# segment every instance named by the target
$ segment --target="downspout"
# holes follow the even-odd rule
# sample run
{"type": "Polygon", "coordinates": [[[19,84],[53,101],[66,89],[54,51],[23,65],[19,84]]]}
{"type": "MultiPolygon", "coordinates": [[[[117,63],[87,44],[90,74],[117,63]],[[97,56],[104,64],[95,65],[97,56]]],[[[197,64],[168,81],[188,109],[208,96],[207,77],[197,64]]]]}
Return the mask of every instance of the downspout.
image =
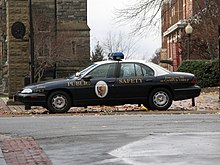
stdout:
{"type": "Polygon", "coordinates": [[[57,35],[57,0],[54,0],[54,15],[55,29],[55,35],[57,35]]]}

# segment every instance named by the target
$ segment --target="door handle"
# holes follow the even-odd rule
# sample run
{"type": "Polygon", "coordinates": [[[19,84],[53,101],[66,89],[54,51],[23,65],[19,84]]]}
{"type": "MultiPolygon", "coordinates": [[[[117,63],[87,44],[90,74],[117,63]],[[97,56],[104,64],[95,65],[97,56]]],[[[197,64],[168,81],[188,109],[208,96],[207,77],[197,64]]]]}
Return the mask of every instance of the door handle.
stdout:
{"type": "Polygon", "coordinates": [[[154,80],[152,79],[145,79],[145,82],[152,82],[154,80]]]}

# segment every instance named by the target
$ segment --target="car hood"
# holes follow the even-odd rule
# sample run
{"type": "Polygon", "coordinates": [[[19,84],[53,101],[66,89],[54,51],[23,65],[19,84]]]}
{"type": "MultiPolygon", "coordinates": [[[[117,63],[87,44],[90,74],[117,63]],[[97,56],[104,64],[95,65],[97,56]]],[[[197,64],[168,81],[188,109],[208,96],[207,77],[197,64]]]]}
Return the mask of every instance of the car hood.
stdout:
{"type": "Polygon", "coordinates": [[[56,79],[48,81],[42,82],[37,83],[26,86],[25,88],[30,88],[45,87],[55,85],[59,85],[63,84],[69,80],[70,79],[64,78],[60,78],[62,79],[56,79]]]}

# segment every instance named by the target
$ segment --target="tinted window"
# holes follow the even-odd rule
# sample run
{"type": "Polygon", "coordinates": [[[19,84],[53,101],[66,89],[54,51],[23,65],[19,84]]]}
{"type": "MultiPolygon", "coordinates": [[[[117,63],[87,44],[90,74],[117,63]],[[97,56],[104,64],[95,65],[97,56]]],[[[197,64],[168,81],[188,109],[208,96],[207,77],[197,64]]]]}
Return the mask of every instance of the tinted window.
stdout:
{"type": "Polygon", "coordinates": [[[135,64],[136,74],[138,76],[143,76],[143,73],[142,68],[139,64],[135,64]]]}
{"type": "Polygon", "coordinates": [[[150,68],[147,66],[141,64],[133,63],[123,63],[122,65],[121,63],[120,77],[133,77],[148,76],[154,76],[154,71],[150,68]]]}
{"type": "Polygon", "coordinates": [[[134,77],[135,75],[135,65],[132,63],[123,63],[122,65],[121,63],[120,77],[134,77]]]}
{"type": "Polygon", "coordinates": [[[154,71],[149,67],[145,65],[142,65],[142,69],[144,77],[145,76],[154,76],[154,71]]]}
{"type": "Polygon", "coordinates": [[[92,76],[94,78],[109,78],[114,77],[115,68],[115,64],[106,64],[99,66],[90,72],[88,74],[92,76]]]}

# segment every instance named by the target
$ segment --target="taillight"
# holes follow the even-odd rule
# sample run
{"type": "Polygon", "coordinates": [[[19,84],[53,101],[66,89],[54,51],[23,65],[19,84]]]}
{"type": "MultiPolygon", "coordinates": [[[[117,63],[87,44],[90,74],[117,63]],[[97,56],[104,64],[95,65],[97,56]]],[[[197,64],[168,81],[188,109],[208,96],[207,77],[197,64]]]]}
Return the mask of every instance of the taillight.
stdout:
{"type": "Polygon", "coordinates": [[[194,76],[191,81],[191,84],[195,85],[197,82],[197,80],[194,76]]]}

